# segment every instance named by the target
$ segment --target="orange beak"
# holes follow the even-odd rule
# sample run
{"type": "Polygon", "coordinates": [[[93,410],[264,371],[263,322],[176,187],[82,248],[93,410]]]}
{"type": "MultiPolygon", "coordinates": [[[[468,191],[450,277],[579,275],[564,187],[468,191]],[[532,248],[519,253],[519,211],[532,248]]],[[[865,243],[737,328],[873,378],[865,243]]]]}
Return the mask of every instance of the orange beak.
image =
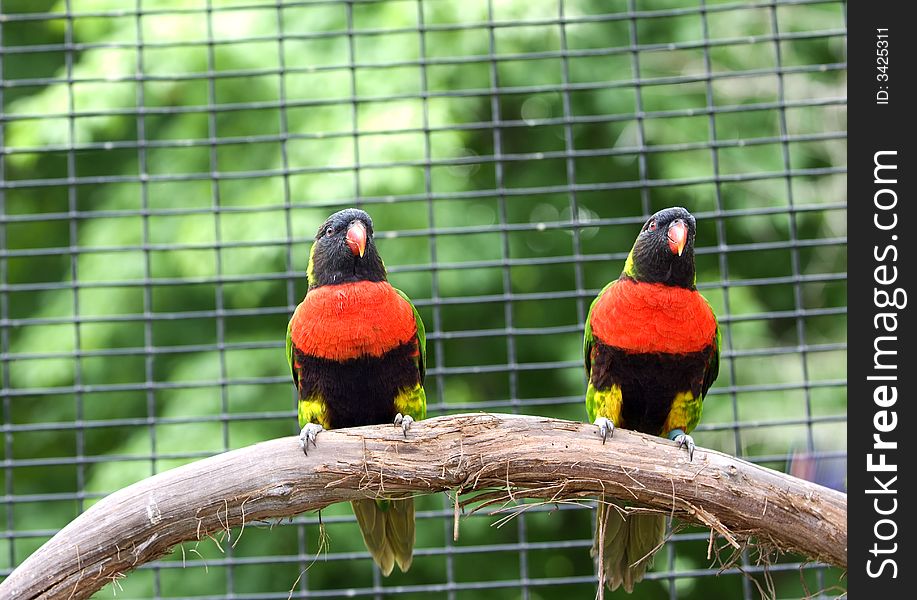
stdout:
{"type": "Polygon", "coordinates": [[[687,241],[688,229],[684,221],[680,219],[677,219],[670,224],[667,232],[668,244],[672,253],[681,256],[687,241]]]}
{"type": "Polygon", "coordinates": [[[353,254],[362,258],[364,256],[367,237],[366,226],[360,221],[354,221],[349,227],[346,236],[347,243],[353,254]]]}

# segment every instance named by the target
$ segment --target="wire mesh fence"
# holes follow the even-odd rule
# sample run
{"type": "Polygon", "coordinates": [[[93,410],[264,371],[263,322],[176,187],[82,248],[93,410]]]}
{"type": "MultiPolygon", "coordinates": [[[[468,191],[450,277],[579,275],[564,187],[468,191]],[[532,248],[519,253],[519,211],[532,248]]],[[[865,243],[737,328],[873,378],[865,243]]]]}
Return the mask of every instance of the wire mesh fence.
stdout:
{"type": "MultiPolygon", "coordinates": [[[[695,436],[699,444],[843,489],[846,457],[846,3],[826,0],[785,0],[743,3],[696,0],[463,0],[315,1],[193,0],[1,0],[0,7],[0,339],[3,421],[0,577],[98,498],[146,476],[209,455],[296,431],[294,396],[282,348],[287,319],[305,291],[305,267],[312,234],[329,213],[354,204],[371,212],[392,282],[414,299],[427,326],[429,415],[485,409],[583,420],[582,330],[589,302],[620,268],[646,215],[666,206],[683,204],[697,216],[698,286],[717,312],[723,333],[723,363],[695,436]]],[[[119,597],[256,598],[364,596],[591,597],[595,590],[590,552],[593,511],[577,506],[536,506],[495,528],[496,517],[481,514],[462,519],[460,540],[453,542],[450,500],[435,495],[418,500],[418,539],[412,571],[383,579],[371,563],[349,510],[336,506],[317,516],[248,526],[241,538],[189,544],[109,585],[119,597]]],[[[691,528],[675,532],[635,597],[703,598],[835,596],[839,572],[792,556],[767,561],[751,550],[725,571],[707,557],[708,532],[691,528]]]]}

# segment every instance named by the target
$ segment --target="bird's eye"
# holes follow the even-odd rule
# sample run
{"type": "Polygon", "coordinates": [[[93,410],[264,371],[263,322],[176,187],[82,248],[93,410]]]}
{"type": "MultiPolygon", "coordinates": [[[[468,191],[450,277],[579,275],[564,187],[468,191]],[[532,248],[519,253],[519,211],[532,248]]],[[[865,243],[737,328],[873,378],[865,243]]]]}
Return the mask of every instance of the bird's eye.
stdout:
{"type": "Polygon", "coordinates": [[[655,231],[657,228],[657,224],[656,220],[652,220],[647,223],[645,230],[650,231],[655,231]]]}
{"type": "Polygon", "coordinates": [[[325,234],[327,237],[331,237],[334,233],[334,228],[332,227],[328,227],[326,230],[325,234]]]}

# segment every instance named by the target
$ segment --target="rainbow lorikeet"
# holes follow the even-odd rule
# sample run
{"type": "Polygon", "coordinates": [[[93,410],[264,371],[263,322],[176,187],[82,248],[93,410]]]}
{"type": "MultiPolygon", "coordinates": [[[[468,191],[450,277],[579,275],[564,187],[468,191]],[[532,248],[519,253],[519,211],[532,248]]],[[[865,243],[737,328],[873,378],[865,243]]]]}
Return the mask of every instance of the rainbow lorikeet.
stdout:
{"type": "MultiPolygon", "coordinates": [[[[621,276],[607,285],[592,303],[586,322],[584,352],[588,383],[586,398],[587,417],[598,427],[604,443],[616,426],[669,438],[687,449],[689,460],[693,460],[695,444],[689,433],[699,422],[704,397],[718,375],[720,338],[717,320],[709,304],[695,288],[694,238],[696,229],[694,217],[684,208],[674,207],[657,212],[643,226],[627,259],[621,276]]],[[[602,550],[604,582],[613,590],[621,586],[629,593],[651,565],[654,552],[664,543],[665,516],[656,514],[628,514],[602,501],[599,505],[594,557],[602,550]]]]}
{"type": "MultiPolygon", "coordinates": [[[[331,215],[319,229],[311,249],[307,270],[308,290],[289,322],[286,340],[287,355],[298,396],[298,417],[301,430],[300,443],[306,455],[320,430],[386,423],[402,427],[405,437],[413,421],[426,417],[426,399],[423,384],[425,372],[425,332],[421,317],[405,294],[387,283],[386,270],[374,244],[372,219],[365,211],[348,208],[331,215]]],[[[384,575],[389,575],[396,563],[403,572],[410,568],[415,537],[414,499],[353,500],[352,506],[368,550],[384,575]]]]}

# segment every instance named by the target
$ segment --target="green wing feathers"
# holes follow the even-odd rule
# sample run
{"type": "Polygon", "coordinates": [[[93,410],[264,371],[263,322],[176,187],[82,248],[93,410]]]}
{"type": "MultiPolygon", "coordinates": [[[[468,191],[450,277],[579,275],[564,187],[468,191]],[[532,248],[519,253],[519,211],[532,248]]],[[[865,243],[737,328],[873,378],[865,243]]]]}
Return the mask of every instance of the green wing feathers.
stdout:
{"type": "Polygon", "coordinates": [[[587,377],[591,376],[591,370],[592,362],[591,353],[594,342],[591,325],[591,319],[594,308],[605,293],[616,281],[612,281],[605,286],[596,297],[591,304],[586,319],[584,337],[584,361],[587,377]]]}
{"type": "Polygon", "coordinates": [[[426,402],[425,391],[423,387],[426,363],[425,328],[419,313],[407,295],[399,289],[394,288],[397,293],[411,306],[415,320],[416,330],[416,339],[418,344],[419,356],[417,363],[419,374],[419,380],[413,388],[403,389],[395,399],[395,407],[397,411],[405,415],[409,415],[416,420],[423,420],[426,416],[426,402]]]}
{"type": "Polygon", "coordinates": [[[420,372],[420,383],[422,384],[425,378],[426,359],[425,332],[425,328],[419,313],[407,295],[402,291],[396,288],[392,288],[411,306],[414,315],[417,333],[416,337],[418,342],[418,346],[420,354],[418,365],[420,372]]]}
{"type": "Polygon", "coordinates": [[[288,323],[286,334],[286,355],[289,366],[294,381],[294,385],[298,390],[299,384],[299,377],[294,365],[292,334],[291,330],[293,322],[293,318],[292,317],[288,323]]]}
{"type": "MultiPolygon", "coordinates": [[[[592,348],[594,341],[589,317],[587,316],[585,327],[584,340],[584,363],[587,379],[591,376],[591,368],[592,364],[591,355],[592,348]]],[[[591,316],[591,310],[590,308],[589,316],[591,316]]]]}
{"type": "Polygon", "coordinates": [[[705,399],[708,391],[718,376],[719,370],[719,364],[721,343],[722,337],[720,328],[717,326],[714,339],[714,351],[704,376],[704,380],[702,390],[702,395],[705,399]]]}
{"type": "Polygon", "coordinates": [[[415,538],[415,515],[413,498],[396,500],[357,500],[351,502],[366,546],[384,576],[388,576],[396,564],[403,573],[410,569],[415,538]]]}

